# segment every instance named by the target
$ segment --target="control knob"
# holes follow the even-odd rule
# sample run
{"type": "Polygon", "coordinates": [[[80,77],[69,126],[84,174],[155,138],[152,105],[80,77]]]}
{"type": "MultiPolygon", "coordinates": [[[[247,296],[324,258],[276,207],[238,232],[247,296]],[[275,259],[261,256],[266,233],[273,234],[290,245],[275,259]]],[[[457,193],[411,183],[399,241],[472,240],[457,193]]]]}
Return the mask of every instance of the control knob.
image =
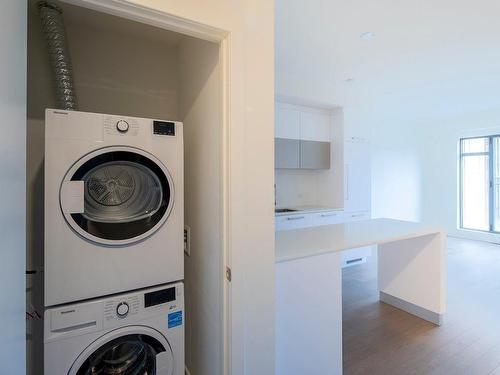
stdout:
{"type": "Polygon", "coordinates": [[[129,123],[124,120],[119,120],[116,125],[117,130],[122,133],[124,133],[128,131],[129,129],[129,123]]]}
{"type": "Polygon", "coordinates": [[[129,306],[126,302],[122,302],[118,304],[116,310],[118,316],[122,318],[126,316],[128,314],[129,310],[129,306]]]}

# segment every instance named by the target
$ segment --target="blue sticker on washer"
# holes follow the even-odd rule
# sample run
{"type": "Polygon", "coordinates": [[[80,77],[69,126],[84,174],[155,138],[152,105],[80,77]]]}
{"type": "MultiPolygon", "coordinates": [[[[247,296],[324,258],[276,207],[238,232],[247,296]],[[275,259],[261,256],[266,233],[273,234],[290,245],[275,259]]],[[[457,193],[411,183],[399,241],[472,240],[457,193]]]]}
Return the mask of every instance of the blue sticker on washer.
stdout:
{"type": "Polygon", "coordinates": [[[176,327],[182,325],[182,319],[183,321],[182,315],[182,311],[176,311],[178,312],[173,312],[168,314],[168,328],[171,328],[176,327]]]}

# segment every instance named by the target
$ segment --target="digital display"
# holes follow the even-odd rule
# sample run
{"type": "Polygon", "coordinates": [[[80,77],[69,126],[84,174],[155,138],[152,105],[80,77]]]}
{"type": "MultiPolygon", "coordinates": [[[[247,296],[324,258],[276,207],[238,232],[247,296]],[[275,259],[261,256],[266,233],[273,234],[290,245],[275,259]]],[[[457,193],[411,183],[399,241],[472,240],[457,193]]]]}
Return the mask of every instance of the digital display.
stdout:
{"type": "Polygon", "coordinates": [[[168,288],[144,294],[144,302],[145,308],[165,303],[173,301],[176,299],[175,287],[171,287],[173,288],[168,288]]]}
{"type": "Polygon", "coordinates": [[[159,121],[153,121],[153,133],[157,135],[162,135],[175,136],[175,123],[173,122],[159,121]]]}

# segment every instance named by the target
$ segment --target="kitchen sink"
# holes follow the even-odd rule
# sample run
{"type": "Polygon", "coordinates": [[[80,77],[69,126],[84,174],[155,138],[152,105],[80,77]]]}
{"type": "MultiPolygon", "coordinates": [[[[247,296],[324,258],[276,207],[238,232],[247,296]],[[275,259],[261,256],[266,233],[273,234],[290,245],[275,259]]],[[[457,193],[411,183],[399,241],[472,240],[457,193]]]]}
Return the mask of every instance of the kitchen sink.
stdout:
{"type": "Polygon", "coordinates": [[[282,208],[280,209],[275,209],[275,213],[280,213],[295,212],[298,210],[294,209],[282,208]]]}

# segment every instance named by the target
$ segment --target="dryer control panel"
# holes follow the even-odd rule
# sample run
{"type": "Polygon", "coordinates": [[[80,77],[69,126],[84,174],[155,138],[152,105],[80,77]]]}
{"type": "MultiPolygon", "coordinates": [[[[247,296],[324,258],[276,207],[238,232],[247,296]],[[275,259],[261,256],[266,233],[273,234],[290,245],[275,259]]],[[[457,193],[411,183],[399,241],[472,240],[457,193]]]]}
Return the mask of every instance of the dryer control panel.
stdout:
{"type": "Polygon", "coordinates": [[[104,130],[105,135],[137,136],[139,134],[140,126],[138,119],[134,118],[123,117],[111,116],[104,116],[103,122],[104,130]]]}
{"type": "Polygon", "coordinates": [[[160,135],[175,136],[175,124],[174,122],[164,121],[160,121],[154,120],[153,123],[153,134],[160,135]]]}

